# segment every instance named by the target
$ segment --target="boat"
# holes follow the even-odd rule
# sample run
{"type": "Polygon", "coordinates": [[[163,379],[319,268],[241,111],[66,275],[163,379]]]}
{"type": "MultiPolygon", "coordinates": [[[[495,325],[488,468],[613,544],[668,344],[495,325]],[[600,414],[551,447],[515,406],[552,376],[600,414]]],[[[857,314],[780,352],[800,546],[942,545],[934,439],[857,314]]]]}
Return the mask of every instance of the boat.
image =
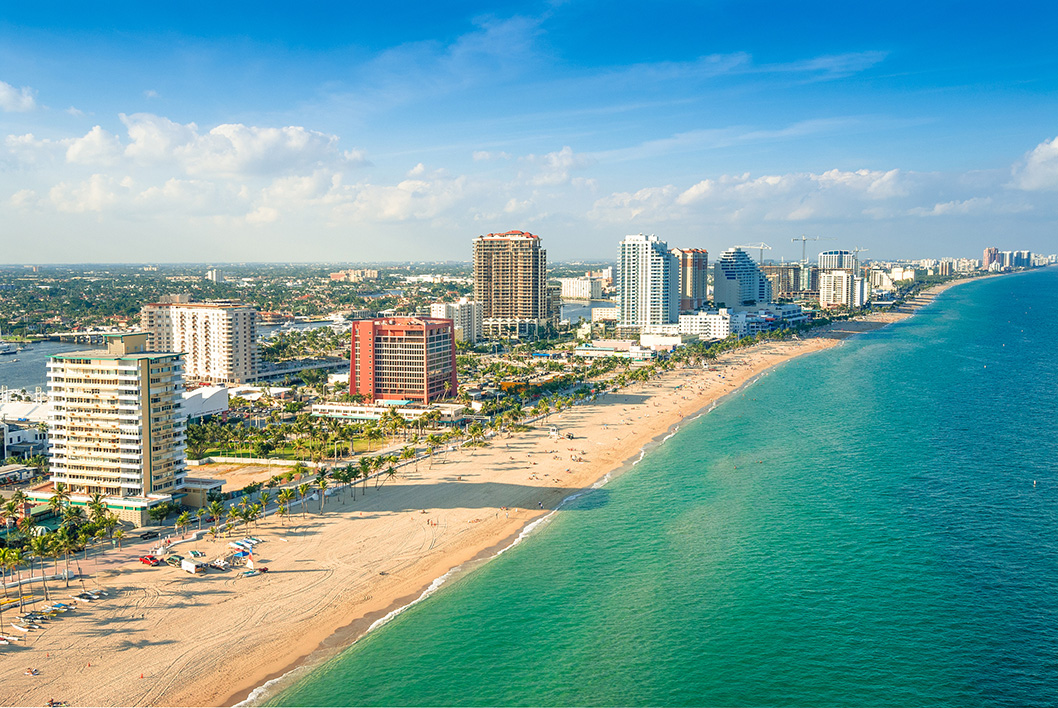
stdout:
{"type": "Polygon", "coordinates": [[[9,623],[9,626],[22,632],[27,633],[31,630],[14,623],[9,623]]]}
{"type": "Polygon", "coordinates": [[[18,636],[0,635],[0,639],[3,639],[10,643],[20,641],[24,641],[24,637],[18,636]]]}
{"type": "Polygon", "coordinates": [[[14,345],[0,341],[0,356],[5,355],[12,355],[18,351],[17,347],[14,345]]]}

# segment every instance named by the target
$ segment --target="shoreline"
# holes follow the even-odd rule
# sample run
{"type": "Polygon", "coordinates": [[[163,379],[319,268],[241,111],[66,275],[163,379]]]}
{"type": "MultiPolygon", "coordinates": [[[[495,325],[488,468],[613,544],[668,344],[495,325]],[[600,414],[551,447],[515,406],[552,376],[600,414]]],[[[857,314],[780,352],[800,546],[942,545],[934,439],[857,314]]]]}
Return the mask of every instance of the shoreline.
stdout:
{"type": "Polygon", "coordinates": [[[333,657],[388,620],[432,594],[444,584],[511,549],[573,499],[632,469],[646,454],[684,426],[787,361],[837,345],[846,338],[904,320],[945,290],[977,277],[931,287],[898,312],[872,314],[863,319],[836,322],[799,339],[763,343],[730,352],[704,369],[677,369],[553,416],[550,423],[575,433],[575,440],[550,440],[543,428],[492,440],[489,448],[462,450],[443,462],[423,461],[422,468],[358,495],[356,501],[332,502],[324,515],[311,511],[287,526],[270,516],[262,528],[244,532],[268,539],[261,553],[274,572],[252,579],[216,574],[193,578],[177,571],[148,569],[132,559],[97,566],[89,583],[110,589],[116,597],[77,611],[35,636],[33,648],[6,654],[5,669],[23,671],[28,653],[45,669],[40,677],[10,681],[12,690],[2,702],[42,703],[50,697],[88,705],[228,705],[267,698],[291,679],[333,657]],[[571,445],[573,463],[555,448],[571,445]],[[134,641],[140,631],[151,635],[134,641]]]}

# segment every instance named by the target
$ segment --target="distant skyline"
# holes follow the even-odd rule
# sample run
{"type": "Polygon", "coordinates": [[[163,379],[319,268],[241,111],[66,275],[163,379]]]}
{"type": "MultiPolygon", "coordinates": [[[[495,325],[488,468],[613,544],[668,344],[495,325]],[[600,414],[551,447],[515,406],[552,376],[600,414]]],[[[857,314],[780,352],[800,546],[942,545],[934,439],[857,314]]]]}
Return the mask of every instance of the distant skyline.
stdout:
{"type": "Polygon", "coordinates": [[[995,3],[936,3],[564,2],[410,4],[392,10],[366,4],[223,3],[197,8],[124,3],[23,5],[0,10],[0,263],[469,261],[473,236],[516,228],[541,235],[550,260],[617,259],[619,241],[630,233],[655,233],[672,246],[722,249],[762,240],[775,247],[764,258],[800,259],[799,235],[828,237],[808,251],[863,247],[867,258],[979,257],[985,246],[1049,253],[1058,250],[1058,56],[1053,38],[1058,8],[1041,2],[1000,9],[995,3]]]}

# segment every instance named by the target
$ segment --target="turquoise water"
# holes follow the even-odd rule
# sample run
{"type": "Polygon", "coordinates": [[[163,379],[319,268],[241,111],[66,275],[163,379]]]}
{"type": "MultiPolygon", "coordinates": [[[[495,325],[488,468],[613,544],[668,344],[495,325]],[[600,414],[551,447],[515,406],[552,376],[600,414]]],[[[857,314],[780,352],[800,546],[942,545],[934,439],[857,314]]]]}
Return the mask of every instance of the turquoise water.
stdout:
{"type": "Polygon", "coordinates": [[[631,471],[581,499],[516,548],[452,583],[270,700],[276,705],[673,705],[1040,706],[1058,703],[1058,398],[1058,271],[1051,270],[971,283],[953,289],[910,320],[781,367],[653,450],[631,471]]]}

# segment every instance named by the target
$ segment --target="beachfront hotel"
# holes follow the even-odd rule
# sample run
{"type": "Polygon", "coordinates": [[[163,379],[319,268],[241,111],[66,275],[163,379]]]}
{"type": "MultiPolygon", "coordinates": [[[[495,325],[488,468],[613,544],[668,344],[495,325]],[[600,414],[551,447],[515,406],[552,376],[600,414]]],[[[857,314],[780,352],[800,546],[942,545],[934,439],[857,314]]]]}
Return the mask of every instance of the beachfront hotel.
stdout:
{"type": "Polygon", "coordinates": [[[149,334],[148,349],[155,351],[181,352],[185,354],[185,380],[217,385],[242,384],[254,380],[258,374],[257,311],[252,307],[231,301],[191,302],[189,295],[171,295],[159,302],[145,305],[141,310],[141,328],[149,334]]]}
{"type": "Polygon", "coordinates": [[[676,323],[678,319],[679,291],[678,259],[670,252],[667,244],[653,235],[636,234],[627,236],[620,244],[620,317],[618,326],[622,331],[630,333],[650,326],[676,323]]]}
{"type": "Polygon", "coordinates": [[[546,251],[542,248],[539,236],[520,231],[480,235],[473,241],[474,298],[481,308],[483,333],[487,337],[536,337],[541,328],[553,323],[546,271],[546,251]]]}
{"type": "Polygon", "coordinates": [[[105,495],[107,506],[123,520],[143,525],[148,508],[172,499],[172,494],[185,485],[185,417],[182,409],[183,361],[180,353],[149,351],[147,332],[107,335],[106,349],[65,353],[52,356],[48,364],[49,396],[53,406],[49,435],[51,481],[48,486],[29,493],[32,498],[49,499],[54,483],[63,483],[71,491],[71,500],[97,493],[105,495]]]}
{"type": "Polygon", "coordinates": [[[670,252],[677,258],[678,287],[680,298],[679,308],[680,312],[694,312],[706,306],[708,301],[708,253],[706,249],[684,248],[675,248],[670,252]]]}
{"type": "Polygon", "coordinates": [[[771,283],[748,254],[736,246],[723,252],[714,264],[714,287],[713,298],[714,306],[718,308],[726,308],[734,312],[752,310],[758,305],[770,302],[772,295],[771,283]]]}
{"type": "Polygon", "coordinates": [[[369,401],[387,400],[426,403],[455,394],[457,390],[454,326],[452,320],[421,317],[392,317],[369,320],[360,320],[352,322],[352,334],[350,376],[350,394],[359,394],[369,401]]]}

